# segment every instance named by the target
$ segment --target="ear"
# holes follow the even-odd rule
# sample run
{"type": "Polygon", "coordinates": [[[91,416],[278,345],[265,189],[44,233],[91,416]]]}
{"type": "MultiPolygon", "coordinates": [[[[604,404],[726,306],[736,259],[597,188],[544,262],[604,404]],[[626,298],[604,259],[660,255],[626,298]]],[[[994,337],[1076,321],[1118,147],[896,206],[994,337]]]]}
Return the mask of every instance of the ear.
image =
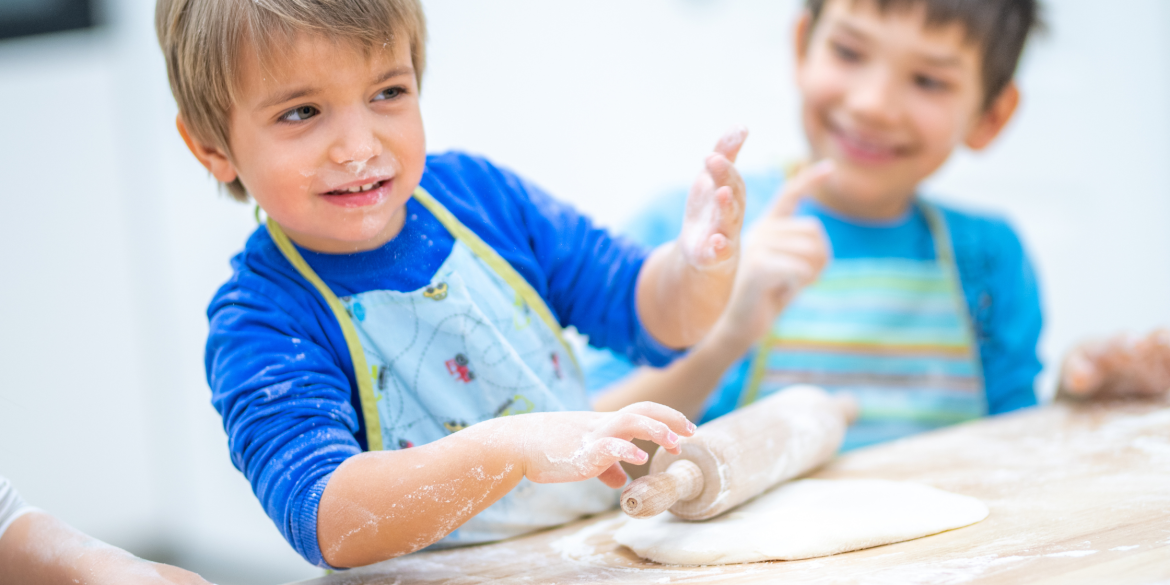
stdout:
{"type": "Polygon", "coordinates": [[[1020,101],[1020,91],[1015,82],[1011,82],[982,114],[968,132],[964,142],[971,150],[981,150],[987,147],[1002,131],[1015,114],[1020,101]]]}
{"type": "Polygon", "coordinates": [[[810,40],[812,19],[811,13],[806,8],[801,14],[795,25],[793,39],[795,44],[794,51],[797,69],[805,61],[808,51],[808,44],[810,40]]]}
{"type": "Polygon", "coordinates": [[[195,140],[189,133],[181,116],[176,116],[176,125],[179,132],[190,151],[209,172],[221,183],[228,184],[236,180],[238,176],[236,169],[226,154],[218,148],[204,144],[195,140]]]}

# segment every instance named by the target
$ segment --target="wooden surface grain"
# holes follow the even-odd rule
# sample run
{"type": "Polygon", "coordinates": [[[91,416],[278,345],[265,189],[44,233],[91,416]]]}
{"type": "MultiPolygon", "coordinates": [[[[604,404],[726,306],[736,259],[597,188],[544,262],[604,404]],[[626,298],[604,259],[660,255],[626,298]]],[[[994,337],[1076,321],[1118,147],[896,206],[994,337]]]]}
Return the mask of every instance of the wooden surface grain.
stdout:
{"type": "Polygon", "coordinates": [[[811,476],[822,478],[872,478],[915,481],[982,499],[991,509],[990,517],[976,525],[911,541],[818,559],[709,567],[671,567],[645,561],[611,540],[614,531],[625,519],[616,511],[562,527],[496,544],[445,551],[420,553],[306,582],[313,585],[401,585],[439,583],[769,583],[866,584],[987,583],[1170,583],[1170,403],[1059,404],[976,422],[844,455],[811,476]]]}

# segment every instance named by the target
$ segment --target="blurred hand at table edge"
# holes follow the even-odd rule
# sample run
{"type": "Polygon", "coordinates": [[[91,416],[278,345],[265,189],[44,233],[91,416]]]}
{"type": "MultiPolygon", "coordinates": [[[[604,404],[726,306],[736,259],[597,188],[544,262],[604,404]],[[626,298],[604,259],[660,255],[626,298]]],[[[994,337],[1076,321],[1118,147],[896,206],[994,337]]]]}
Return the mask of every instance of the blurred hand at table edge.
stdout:
{"type": "Polygon", "coordinates": [[[1062,365],[1058,396],[1078,400],[1098,398],[1162,398],[1170,395],[1170,329],[1159,328],[1144,336],[1137,336],[1126,333],[1117,334],[1104,340],[1092,340],[1082,343],[1070,352],[1062,365]]]}
{"type": "Polygon", "coordinates": [[[76,584],[81,585],[210,585],[208,581],[189,571],[177,567],[143,560],[126,551],[88,536],[48,513],[37,510],[20,515],[0,537],[0,585],[76,584]]]}

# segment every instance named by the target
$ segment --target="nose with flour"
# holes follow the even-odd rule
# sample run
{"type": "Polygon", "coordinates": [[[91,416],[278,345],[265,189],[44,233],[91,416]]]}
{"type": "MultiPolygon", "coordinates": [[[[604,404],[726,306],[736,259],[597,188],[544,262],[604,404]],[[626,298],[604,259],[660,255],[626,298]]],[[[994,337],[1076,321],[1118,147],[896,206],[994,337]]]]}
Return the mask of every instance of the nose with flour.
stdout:
{"type": "Polygon", "coordinates": [[[375,126],[369,122],[361,112],[339,113],[336,119],[335,139],[329,149],[329,158],[333,163],[343,166],[350,174],[360,177],[367,171],[369,163],[383,153],[382,144],[374,130],[375,126]]]}

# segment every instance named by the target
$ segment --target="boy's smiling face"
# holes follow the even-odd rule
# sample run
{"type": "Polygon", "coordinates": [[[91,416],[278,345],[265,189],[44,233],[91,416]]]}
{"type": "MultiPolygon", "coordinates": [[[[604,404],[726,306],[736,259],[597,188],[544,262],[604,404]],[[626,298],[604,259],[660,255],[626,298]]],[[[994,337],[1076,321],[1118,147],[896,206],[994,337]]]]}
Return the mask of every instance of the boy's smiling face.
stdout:
{"type": "Polygon", "coordinates": [[[196,155],[224,184],[239,177],[251,196],[298,244],[321,253],[349,253],[377,248],[394,237],[404,224],[404,205],[420,181],[425,164],[425,140],[409,43],[405,38],[391,47],[372,47],[367,55],[351,44],[309,34],[299,34],[286,52],[262,65],[254,50],[241,51],[238,98],[232,109],[229,128],[231,155],[187,141],[196,155]]]}
{"type": "Polygon", "coordinates": [[[797,36],[797,79],[803,102],[802,121],[814,160],[829,158],[836,162],[836,170],[817,197],[830,207],[853,216],[884,220],[902,215],[921,182],[938,169],[961,143],[977,149],[989,144],[1012,116],[1019,96],[1013,84],[985,108],[981,70],[982,53],[978,45],[969,41],[960,22],[927,26],[925,7],[921,4],[882,12],[873,0],[829,0],[812,28],[807,13],[799,25],[797,36]]]}

